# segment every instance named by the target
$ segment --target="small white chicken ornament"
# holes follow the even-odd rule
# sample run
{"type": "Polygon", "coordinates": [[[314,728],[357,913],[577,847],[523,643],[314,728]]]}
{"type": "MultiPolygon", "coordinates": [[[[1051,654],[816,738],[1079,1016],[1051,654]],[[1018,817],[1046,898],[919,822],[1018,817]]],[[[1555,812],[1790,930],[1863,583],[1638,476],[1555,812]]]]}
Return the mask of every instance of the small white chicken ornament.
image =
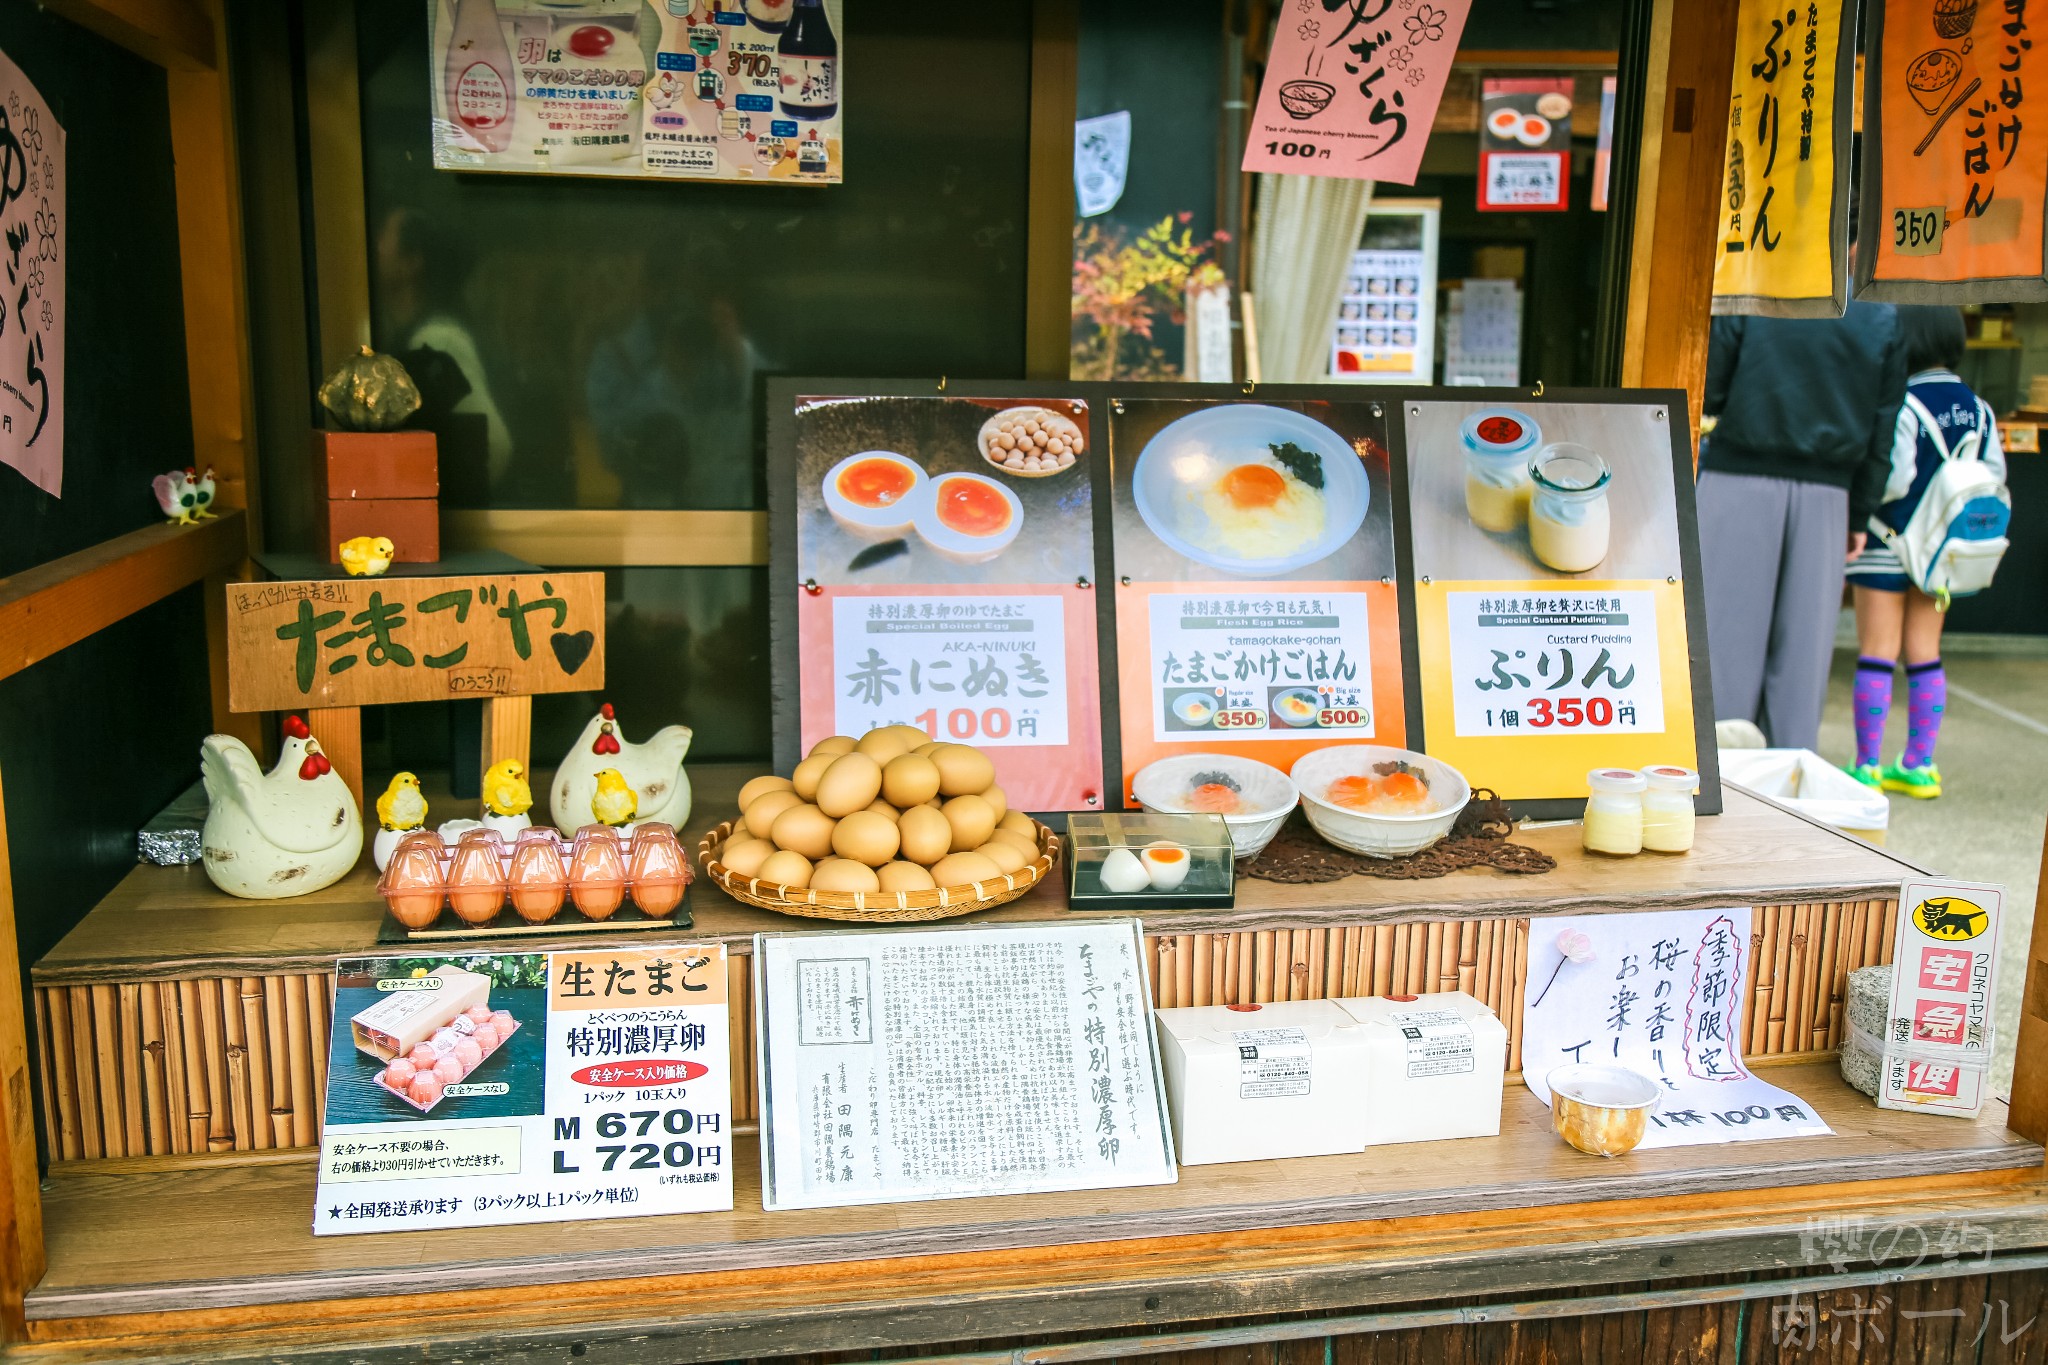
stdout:
{"type": "Polygon", "coordinates": [[[693,736],[692,729],[679,725],[666,726],[640,745],[624,741],[611,703],[604,704],[559,764],[551,792],[550,818],[565,835],[598,821],[592,809],[601,770],[615,769],[634,793],[637,805],[636,820],[664,822],[680,830],[689,818],[692,801],[690,784],[682,766],[693,736]]]}
{"type": "Polygon", "coordinates": [[[353,868],[362,850],[362,818],[352,793],[312,737],[303,718],[288,715],[278,763],[265,775],[248,747],[232,736],[213,734],[201,743],[202,780],[210,805],[202,836],[204,867],[214,884],[229,895],[252,899],[279,899],[307,894],[333,884],[353,868]]]}
{"type": "Polygon", "coordinates": [[[193,469],[174,470],[156,477],[152,484],[154,495],[165,516],[177,524],[192,524],[199,520],[211,519],[216,515],[209,510],[216,493],[215,471],[209,465],[203,475],[196,475],[193,469]]]}

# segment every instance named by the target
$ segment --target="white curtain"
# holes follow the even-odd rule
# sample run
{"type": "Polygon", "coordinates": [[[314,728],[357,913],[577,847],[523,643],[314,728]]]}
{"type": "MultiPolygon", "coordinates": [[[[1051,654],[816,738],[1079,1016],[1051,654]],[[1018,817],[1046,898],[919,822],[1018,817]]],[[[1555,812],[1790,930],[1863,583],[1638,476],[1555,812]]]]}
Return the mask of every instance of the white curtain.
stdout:
{"type": "Polygon", "coordinates": [[[1375,183],[1368,180],[1262,173],[1259,178],[1251,289],[1255,299],[1255,322],[1262,381],[1277,383],[1312,383],[1325,377],[1342,287],[1363,231],[1375,183]]]}

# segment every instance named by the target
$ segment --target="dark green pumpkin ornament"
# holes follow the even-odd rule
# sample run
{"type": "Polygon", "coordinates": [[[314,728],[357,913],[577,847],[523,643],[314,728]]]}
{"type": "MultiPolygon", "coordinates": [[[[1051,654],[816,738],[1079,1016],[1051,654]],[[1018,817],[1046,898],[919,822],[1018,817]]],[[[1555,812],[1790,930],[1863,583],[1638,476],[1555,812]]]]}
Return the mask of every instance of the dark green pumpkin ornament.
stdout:
{"type": "Polygon", "coordinates": [[[321,403],[345,431],[383,431],[398,427],[422,406],[420,392],[402,363],[392,356],[376,353],[367,344],[325,380],[317,393],[321,403]]]}

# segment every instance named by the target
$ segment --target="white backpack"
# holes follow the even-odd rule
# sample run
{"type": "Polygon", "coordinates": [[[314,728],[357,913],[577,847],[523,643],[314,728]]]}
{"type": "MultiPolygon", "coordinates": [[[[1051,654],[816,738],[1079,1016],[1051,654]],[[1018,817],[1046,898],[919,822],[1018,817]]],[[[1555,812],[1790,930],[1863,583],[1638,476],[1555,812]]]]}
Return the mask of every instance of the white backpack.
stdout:
{"type": "Polygon", "coordinates": [[[1907,579],[1945,610],[1953,597],[1971,595],[1989,586],[2007,546],[2012,501],[2004,484],[1981,459],[1980,450],[1992,416],[1980,399],[1978,428],[1965,432],[1951,449],[1933,415],[1921,400],[1908,392],[1904,401],[1944,457],[1903,531],[1895,532],[1873,517],[1872,526],[1898,556],[1907,579]]]}

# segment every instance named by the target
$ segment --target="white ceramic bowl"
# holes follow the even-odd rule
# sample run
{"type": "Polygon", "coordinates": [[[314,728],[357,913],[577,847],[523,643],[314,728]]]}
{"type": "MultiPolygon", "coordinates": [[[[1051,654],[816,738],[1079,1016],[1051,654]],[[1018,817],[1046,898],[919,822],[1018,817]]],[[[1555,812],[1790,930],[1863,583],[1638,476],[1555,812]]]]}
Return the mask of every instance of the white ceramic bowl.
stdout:
{"type": "Polygon", "coordinates": [[[1445,837],[1472,796],[1468,781],[1455,768],[1416,752],[1379,745],[1338,745],[1308,753],[1295,762],[1290,773],[1310,823],[1325,840],[1342,849],[1372,857],[1395,858],[1419,852],[1445,837]],[[1441,804],[1438,810],[1426,814],[1380,815],[1353,810],[1328,802],[1323,795],[1338,777],[1370,775],[1374,764],[1400,760],[1425,772],[1430,792],[1441,804]]]}
{"type": "Polygon", "coordinates": [[[1200,773],[1222,773],[1236,783],[1245,808],[1242,813],[1224,816],[1238,860],[1254,857],[1272,840],[1298,802],[1298,792],[1290,777],[1267,764],[1232,755],[1208,753],[1170,756],[1147,765],[1134,776],[1133,793],[1146,812],[1183,813],[1191,810],[1184,798],[1200,773]]]}
{"type": "Polygon", "coordinates": [[[997,480],[975,473],[947,472],[932,478],[917,491],[914,524],[919,537],[941,554],[960,563],[979,563],[996,557],[1016,539],[1023,521],[1023,507],[1017,495],[997,480]],[[968,534],[945,524],[940,518],[940,505],[950,486],[958,483],[968,483],[992,490],[1004,500],[1009,512],[1008,522],[999,530],[987,535],[968,534]]]}
{"type": "Polygon", "coordinates": [[[1365,521],[1370,489],[1363,462],[1340,435],[1320,422],[1292,410],[1262,404],[1227,403],[1197,411],[1167,424],[1144,446],[1133,468],[1132,499],[1145,525],[1175,553],[1223,572],[1268,577],[1289,573],[1331,555],[1352,538],[1365,521]],[[1323,534],[1288,555],[1261,559],[1240,559],[1212,541],[1213,528],[1201,506],[1201,492],[1237,465],[1268,454],[1272,444],[1290,442],[1322,457],[1325,518],[1323,534]]]}
{"type": "Polygon", "coordinates": [[[822,498],[827,509],[838,523],[853,535],[878,539],[906,535],[911,528],[916,510],[927,494],[927,477],[924,470],[913,461],[893,451],[871,450],[851,454],[834,465],[822,481],[822,498]],[[878,460],[899,466],[911,476],[909,490],[895,502],[879,506],[867,506],[853,501],[839,490],[840,477],[850,468],[867,460],[878,460]]]}

